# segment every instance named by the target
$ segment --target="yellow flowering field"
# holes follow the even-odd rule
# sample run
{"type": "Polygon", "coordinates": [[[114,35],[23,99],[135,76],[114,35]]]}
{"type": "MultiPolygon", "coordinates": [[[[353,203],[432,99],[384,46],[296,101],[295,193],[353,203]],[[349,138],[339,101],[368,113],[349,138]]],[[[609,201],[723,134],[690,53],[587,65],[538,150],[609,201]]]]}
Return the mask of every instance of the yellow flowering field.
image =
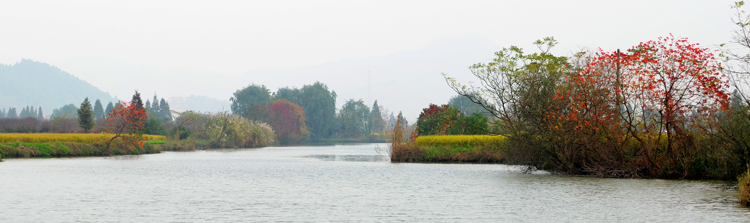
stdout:
{"type": "MultiPolygon", "coordinates": [[[[108,140],[115,135],[109,134],[93,133],[89,134],[71,133],[0,133],[0,143],[11,143],[16,142],[35,143],[58,142],[66,142],[89,143],[94,143],[98,141],[108,140]]],[[[143,135],[148,140],[166,140],[166,136],[154,135],[143,135]]]]}
{"type": "Polygon", "coordinates": [[[454,147],[467,146],[480,146],[495,145],[503,142],[507,137],[499,135],[498,136],[484,135],[434,135],[432,136],[419,136],[415,141],[417,145],[422,146],[450,146],[454,147]]]}

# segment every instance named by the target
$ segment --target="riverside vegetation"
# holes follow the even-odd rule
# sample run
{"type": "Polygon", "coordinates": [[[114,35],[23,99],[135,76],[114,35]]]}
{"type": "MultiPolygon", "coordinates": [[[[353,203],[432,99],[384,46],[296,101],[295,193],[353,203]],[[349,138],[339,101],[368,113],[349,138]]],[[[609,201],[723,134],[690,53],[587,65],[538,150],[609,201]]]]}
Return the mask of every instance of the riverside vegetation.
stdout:
{"type": "MultiPolygon", "coordinates": [[[[558,43],[551,37],[536,41],[540,52],[528,54],[518,47],[512,46],[499,51],[491,62],[475,64],[469,68],[481,85],[463,85],[444,74],[447,84],[461,96],[480,106],[491,119],[487,133],[505,135],[503,143],[478,147],[473,150],[492,148],[502,152],[502,161],[507,164],[526,166],[528,170],[545,170],[553,173],[604,177],[739,180],[740,200],[745,206],[750,203],[750,141],[750,95],[747,77],[750,73],[746,55],[724,50],[718,55],[729,63],[722,65],[716,58],[716,52],[671,35],[651,41],[643,42],[624,51],[583,51],[567,57],[553,55],[549,50],[558,43]]],[[[391,155],[393,161],[446,161],[446,153],[434,152],[440,137],[420,139],[432,135],[451,135],[468,127],[450,108],[430,105],[423,113],[418,121],[416,129],[407,140],[402,127],[392,132],[391,155]]],[[[738,2],[733,6],[737,11],[736,23],[740,28],[735,34],[733,43],[750,50],[750,16],[740,9],[745,2],[738,2]]],[[[442,151],[461,150],[465,145],[445,145],[442,151]]],[[[462,156],[452,156],[447,161],[458,161],[462,156]]]]}

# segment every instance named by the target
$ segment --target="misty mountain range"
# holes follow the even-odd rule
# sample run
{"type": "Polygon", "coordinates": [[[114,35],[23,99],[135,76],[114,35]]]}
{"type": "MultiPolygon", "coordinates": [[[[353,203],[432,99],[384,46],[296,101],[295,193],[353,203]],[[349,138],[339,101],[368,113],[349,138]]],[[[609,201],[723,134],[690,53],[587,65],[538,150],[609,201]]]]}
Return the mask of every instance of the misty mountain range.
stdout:
{"type": "MultiPolygon", "coordinates": [[[[304,66],[282,69],[272,68],[252,70],[237,76],[224,75],[205,70],[160,68],[145,66],[116,65],[85,69],[74,69],[73,74],[80,73],[88,77],[94,77],[97,86],[110,92],[116,92],[120,98],[129,98],[136,89],[144,95],[155,94],[167,98],[174,110],[192,110],[214,112],[222,110],[229,110],[229,99],[235,91],[253,83],[265,85],[273,91],[281,87],[299,87],[319,81],[325,84],[337,93],[337,108],[349,99],[364,99],[369,106],[375,100],[395,114],[402,110],[406,118],[413,121],[421,110],[431,103],[444,104],[455,94],[446,84],[441,74],[446,73],[464,83],[472,79],[468,68],[471,64],[488,62],[501,47],[480,36],[464,35],[456,37],[447,37],[415,50],[397,52],[389,55],[353,60],[335,61],[313,66],[304,66]]],[[[46,111],[71,103],[79,103],[86,97],[101,97],[102,101],[111,100],[108,94],[68,74],[68,79],[80,81],[79,85],[59,84],[55,83],[68,83],[61,81],[54,83],[42,84],[38,80],[51,77],[9,78],[14,75],[31,76],[36,75],[36,69],[18,69],[9,73],[9,67],[28,67],[36,62],[24,60],[13,66],[3,66],[0,71],[3,83],[0,83],[0,106],[10,106],[41,105],[46,111]],[[32,94],[14,90],[6,91],[4,85],[21,86],[35,86],[49,90],[44,93],[32,94]],[[54,92],[63,92],[57,96],[54,92]]],[[[55,78],[62,78],[66,72],[48,65],[37,65],[57,72],[55,78]]],[[[33,89],[27,92],[38,92],[33,89]]]]}
{"type": "Polygon", "coordinates": [[[105,106],[108,102],[116,100],[107,93],[84,81],[58,68],[45,63],[38,62],[26,59],[24,59],[13,65],[4,65],[0,64],[0,109],[7,109],[10,107],[16,107],[19,111],[22,107],[31,106],[37,108],[41,106],[44,114],[50,115],[53,109],[58,108],[71,103],[78,105],[87,97],[93,102],[99,99],[105,106]]]}

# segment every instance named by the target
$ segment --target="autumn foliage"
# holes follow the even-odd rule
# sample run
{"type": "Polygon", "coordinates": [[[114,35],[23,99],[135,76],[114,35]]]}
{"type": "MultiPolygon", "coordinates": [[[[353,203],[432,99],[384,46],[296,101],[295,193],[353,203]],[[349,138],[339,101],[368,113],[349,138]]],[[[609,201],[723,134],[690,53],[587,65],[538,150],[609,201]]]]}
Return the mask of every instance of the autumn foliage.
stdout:
{"type": "Polygon", "coordinates": [[[140,131],[145,128],[143,121],[149,118],[144,108],[137,106],[137,104],[121,101],[115,107],[107,116],[105,125],[106,133],[114,135],[107,142],[107,148],[110,148],[112,142],[117,138],[121,138],[121,142],[120,147],[128,149],[142,148],[145,142],[145,139],[140,131]]]}
{"type": "Polygon", "coordinates": [[[296,104],[284,99],[280,99],[267,105],[268,115],[269,113],[268,124],[271,125],[278,139],[281,143],[297,143],[305,139],[308,135],[307,127],[305,123],[305,114],[302,108],[296,104]]]}
{"type": "Polygon", "coordinates": [[[548,108],[545,120],[559,147],[562,159],[576,160],[575,165],[569,165],[562,171],[606,175],[635,176],[660,174],[680,176],[690,175],[689,170],[697,154],[693,131],[710,128],[711,122],[702,121],[728,108],[729,96],[727,92],[728,84],[711,50],[689,43],[686,38],[677,38],[670,36],[642,43],[624,52],[597,52],[590,56],[583,54],[576,59],[584,65],[580,71],[565,77],[553,99],[555,103],[548,108]]]}

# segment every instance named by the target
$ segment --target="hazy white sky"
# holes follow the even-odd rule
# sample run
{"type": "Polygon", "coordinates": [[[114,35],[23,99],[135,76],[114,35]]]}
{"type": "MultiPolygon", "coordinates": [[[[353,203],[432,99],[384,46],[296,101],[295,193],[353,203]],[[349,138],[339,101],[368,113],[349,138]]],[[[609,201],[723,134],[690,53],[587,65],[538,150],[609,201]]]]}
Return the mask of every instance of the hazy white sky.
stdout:
{"type": "MultiPolygon", "coordinates": [[[[519,45],[528,47],[533,40],[552,35],[561,43],[557,53],[568,53],[584,47],[609,49],[624,48],[671,33],[711,47],[729,41],[733,31],[731,1],[720,0],[702,1],[604,1],[600,0],[582,1],[386,1],[100,1],[23,1],[0,2],[0,63],[11,64],[25,58],[52,64],[122,98],[124,94],[115,89],[106,89],[106,82],[117,78],[90,71],[108,67],[147,66],[168,69],[187,69],[200,71],[206,75],[239,75],[256,68],[279,67],[284,68],[305,65],[314,65],[337,60],[366,58],[419,48],[445,36],[456,36],[468,33],[485,37],[500,46],[519,45]]],[[[163,95],[167,97],[188,95],[163,95]]]]}

